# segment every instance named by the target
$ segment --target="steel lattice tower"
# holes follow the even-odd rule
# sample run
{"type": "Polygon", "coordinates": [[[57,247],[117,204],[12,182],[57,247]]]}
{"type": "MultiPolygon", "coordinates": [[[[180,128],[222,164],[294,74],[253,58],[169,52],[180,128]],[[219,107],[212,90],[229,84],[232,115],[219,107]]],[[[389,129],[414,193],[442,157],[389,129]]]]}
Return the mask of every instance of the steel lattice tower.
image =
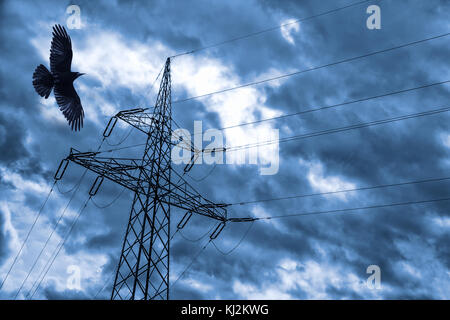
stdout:
{"type": "MultiPolygon", "coordinates": [[[[141,299],[145,300],[169,298],[170,244],[171,237],[170,222],[170,210],[172,205],[186,212],[177,225],[177,229],[183,228],[194,213],[214,219],[219,223],[209,238],[215,239],[227,223],[226,205],[209,201],[199,194],[171,165],[171,147],[176,144],[171,141],[172,128],[170,57],[166,62],[153,113],[148,113],[146,109],[140,108],[122,111],[111,118],[103,134],[105,139],[110,135],[117,121],[121,120],[138,130],[146,136],[145,150],[141,159],[126,158],[102,157],[100,152],[81,152],[72,148],[68,157],[62,161],[55,177],[61,178],[70,160],[99,175],[94,184],[97,192],[104,178],[108,179],[134,192],[134,196],[114,282],[111,299],[141,299]],[[172,176],[176,178],[176,182],[171,180],[172,176]]],[[[190,144],[187,148],[198,156],[201,151],[197,150],[190,144]]]]}
{"type": "Polygon", "coordinates": [[[146,194],[135,193],[118,267],[115,278],[112,299],[123,297],[121,291],[131,292],[131,299],[147,299],[164,298],[169,299],[169,259],[170,237],[170,202],[169,198],[171,189],[171,165],[170,161],[171,149],[170,145],[171,131],[171,95],[170,60],[168,59],[166,64],[153,114],[153,125],[149,127],[146,145],[141,165],[145,169],[139,170],[138,183],[142,189],[147,190],[146,194]]]}

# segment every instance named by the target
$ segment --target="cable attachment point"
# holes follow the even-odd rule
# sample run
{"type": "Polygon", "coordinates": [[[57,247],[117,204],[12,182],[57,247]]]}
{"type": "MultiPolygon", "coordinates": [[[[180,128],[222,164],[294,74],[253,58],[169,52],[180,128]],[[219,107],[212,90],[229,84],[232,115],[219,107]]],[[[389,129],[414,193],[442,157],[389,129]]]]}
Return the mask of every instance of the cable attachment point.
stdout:
{"type": "Polygon", "coordinates": [[[211,241],[212,240],[216,239],[221,232],[224,228],[226,223],[224,222],[223,222],[218,225],[210,236],[211,241]]]}
{"type": "Polygon", "coordinates": [[[185,226],[190,219],[192,215],[192,213],[193,212],[190,211],[186,212],[182,219],[180,221],[177,226],[177,230],[178,228],[179,230],[185,227],[185,226]]]}
{"type": "Polygon", "coordinates": [[[67,159],[63,159],[60,164],[54,176],[54,178],[56,181],[60,180],[63,176],[68,166],[69,162],[69,160],[67,159]]]}
{"type": "Polygon", "coordinates": [[[121,111],[116,114],[115,117],[117,117],[117,118],[122,116],[126,116],[138,113],[141,113],[147,110],[149,108],[133,108],[135,109],[123,110],[121,111]]]}
{"type": "Polygon", "coordinates": [[[94,182],[89,192],[90,197],[92,197],[96,195],[98,191],[100,186],[102,183],[104,179],[104,177],[102,176],[97,176],[97,177],[94,182]]]}
{"type": "Polygon", "coordinates": [[[112,131],[116,124],[118,119],[117,116],[112,116],[114,117],[111,117],[103,133],[103,137],[107,138],[108,137],[109,137],[112,132],[112,131]]]}
{"type": "Polygon", "coordinates": [[[222,152],[226,152],[226,147],[216,147],[218,148],[204,149],[203,148],[202,153],[211,153],[213,156],[215,153],[222,152]]]}

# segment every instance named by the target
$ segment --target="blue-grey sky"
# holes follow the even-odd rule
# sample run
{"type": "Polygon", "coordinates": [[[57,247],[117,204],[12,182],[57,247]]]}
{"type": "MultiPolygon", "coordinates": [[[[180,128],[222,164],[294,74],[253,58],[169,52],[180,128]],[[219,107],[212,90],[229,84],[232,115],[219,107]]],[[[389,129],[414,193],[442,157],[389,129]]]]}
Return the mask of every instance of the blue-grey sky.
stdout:
{"type": "MultiPolygon", "coordinates": [[[[153,105],[159,83],[150,88],[167,57],[347,5],[350,0],[322,1],[74,1],[0,1],[0,279],[4,278],[53,183],[53,175],[61,159],[67,156],[71,146],[81,150],[97,150],[107,120],[120,110],[153,105]],[[72,70],[87,73],[74,82],[87,116],[81,132],[71,132],[52,95],[46,100],[38,96],[32,86],[32,73],[38,64],[48,65],[52,25],[67,23],[66,7],[74,3],[81,8],[81,29],[68,29],[74,52],[72,70]]],[[[209,245],[171,290],[172,299],[448,299],[450,295],[449,201],[439,202],[254,222],[247,234],[248,224],[228,224],[213,245],[209,245]],[[378,265],[381,271],[381,290],[367,287],[367,266],[378,265]],[[235,247],[246,236],[229,255],[221,254],[235,247]]],[[[273,175],[260,175],[261,166],[249,164],[196,165],[185,179],[212,201],[229,203],[337,190],[450,176],[450,140],[449,113],[433,115],[279,144],[279,171],[273,175]]],[[[178,100],[321,65],[449,32],[449,1],[375,0],[341,11],[192,54],[172,59],[172,100],[178,100]],[[366,8],[373,3],[381,8],[381,30],[368,30],[366,8]]],[[[450,79],[448,36],[366,58],[258,85],[172,105],[174,117],[180,126],[191,131],[195,120],[202,120],[203,130],[263,119],[450,79]]],[[[133,194],[105,181],[95,199],[86,208],[33,299],[106,299],[110,296],[113,272],[117,264],[133,194]],[[80,291],[66,287],[72,265],[80,268],[80,291]],[[96,207],[110,203],[120,196],[112,205],[104,209],[96,207]]],[[[225,131],[226,145],[242,145],[277,128],[281,138],[431,110],[448,105],[450,95],[447,83],[401,94],[225,131]]],[[[272,216],[450,197],[448,180],[395,187],[234,206],[229,207],[229,216],[272,216]]],[[[54,189],[22,253],[0,292],[1,299],[13,299],[71,196],[70,191],[84,170],[71,162],[58,190],[54,189]]],[[[196,215],[171,244],[171,283],[177,278],[208,239],[212,221],[196,215]]],[[[56,246],[63,239],[83,202],[96,175],[87,173],[39,261],[17,297],[24,299],[56,246]]],[[[128,135],[128,126],[118,125],[107,142],[113,146],[128,135]]],[[[121,146],[145,143],[143,135],[133,131],[121,146]]],[[[142,150],[107,152],[107,156],[139,155],[142,150]]],[[[177,224],[183,213],[173,210],[172,221],[177,224]]],[[[103,150],[115,148],[104,143],[103,150]]],[[[184,166],[174,166],[180,172],[184,166]]]]}

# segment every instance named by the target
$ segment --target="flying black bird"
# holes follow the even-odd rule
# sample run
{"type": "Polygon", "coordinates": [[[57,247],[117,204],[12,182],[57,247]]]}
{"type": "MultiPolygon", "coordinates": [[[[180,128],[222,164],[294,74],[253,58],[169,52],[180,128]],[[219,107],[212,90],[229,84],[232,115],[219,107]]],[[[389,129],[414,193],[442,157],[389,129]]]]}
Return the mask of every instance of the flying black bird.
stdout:
{"type": "Polygon", "coordinates": [[[72,52],[71,40],[64,27],[56,24],[53,28],[53,38],[51,43],[50,56],[50,71],[44,65],[40,64],[35,70],[33,74],[33,85],[37,93],[42,97],[48,98],[53,87],[54,89],[54,96],[60,108],[72,129],[76,131],[81,129],[83,126],[84,113],[79,96],[75,90],[73,84],[74,80],[84,73],[71,72],[72,52]]]}

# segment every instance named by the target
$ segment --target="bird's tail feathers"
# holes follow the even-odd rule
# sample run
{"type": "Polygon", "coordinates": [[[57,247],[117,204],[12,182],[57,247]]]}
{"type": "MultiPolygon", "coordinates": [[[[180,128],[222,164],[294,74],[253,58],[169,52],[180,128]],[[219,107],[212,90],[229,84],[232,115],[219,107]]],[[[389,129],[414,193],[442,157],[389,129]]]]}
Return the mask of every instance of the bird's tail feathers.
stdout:
{"type": "Polygon", "coordinates": [[[37,93],[42,97],[48,98],[51,92],[54,85],[54,79],[51,73],[50,72],[44,65],[40,64],[35,70],[33,74],[33,85],[37,93]]]}

